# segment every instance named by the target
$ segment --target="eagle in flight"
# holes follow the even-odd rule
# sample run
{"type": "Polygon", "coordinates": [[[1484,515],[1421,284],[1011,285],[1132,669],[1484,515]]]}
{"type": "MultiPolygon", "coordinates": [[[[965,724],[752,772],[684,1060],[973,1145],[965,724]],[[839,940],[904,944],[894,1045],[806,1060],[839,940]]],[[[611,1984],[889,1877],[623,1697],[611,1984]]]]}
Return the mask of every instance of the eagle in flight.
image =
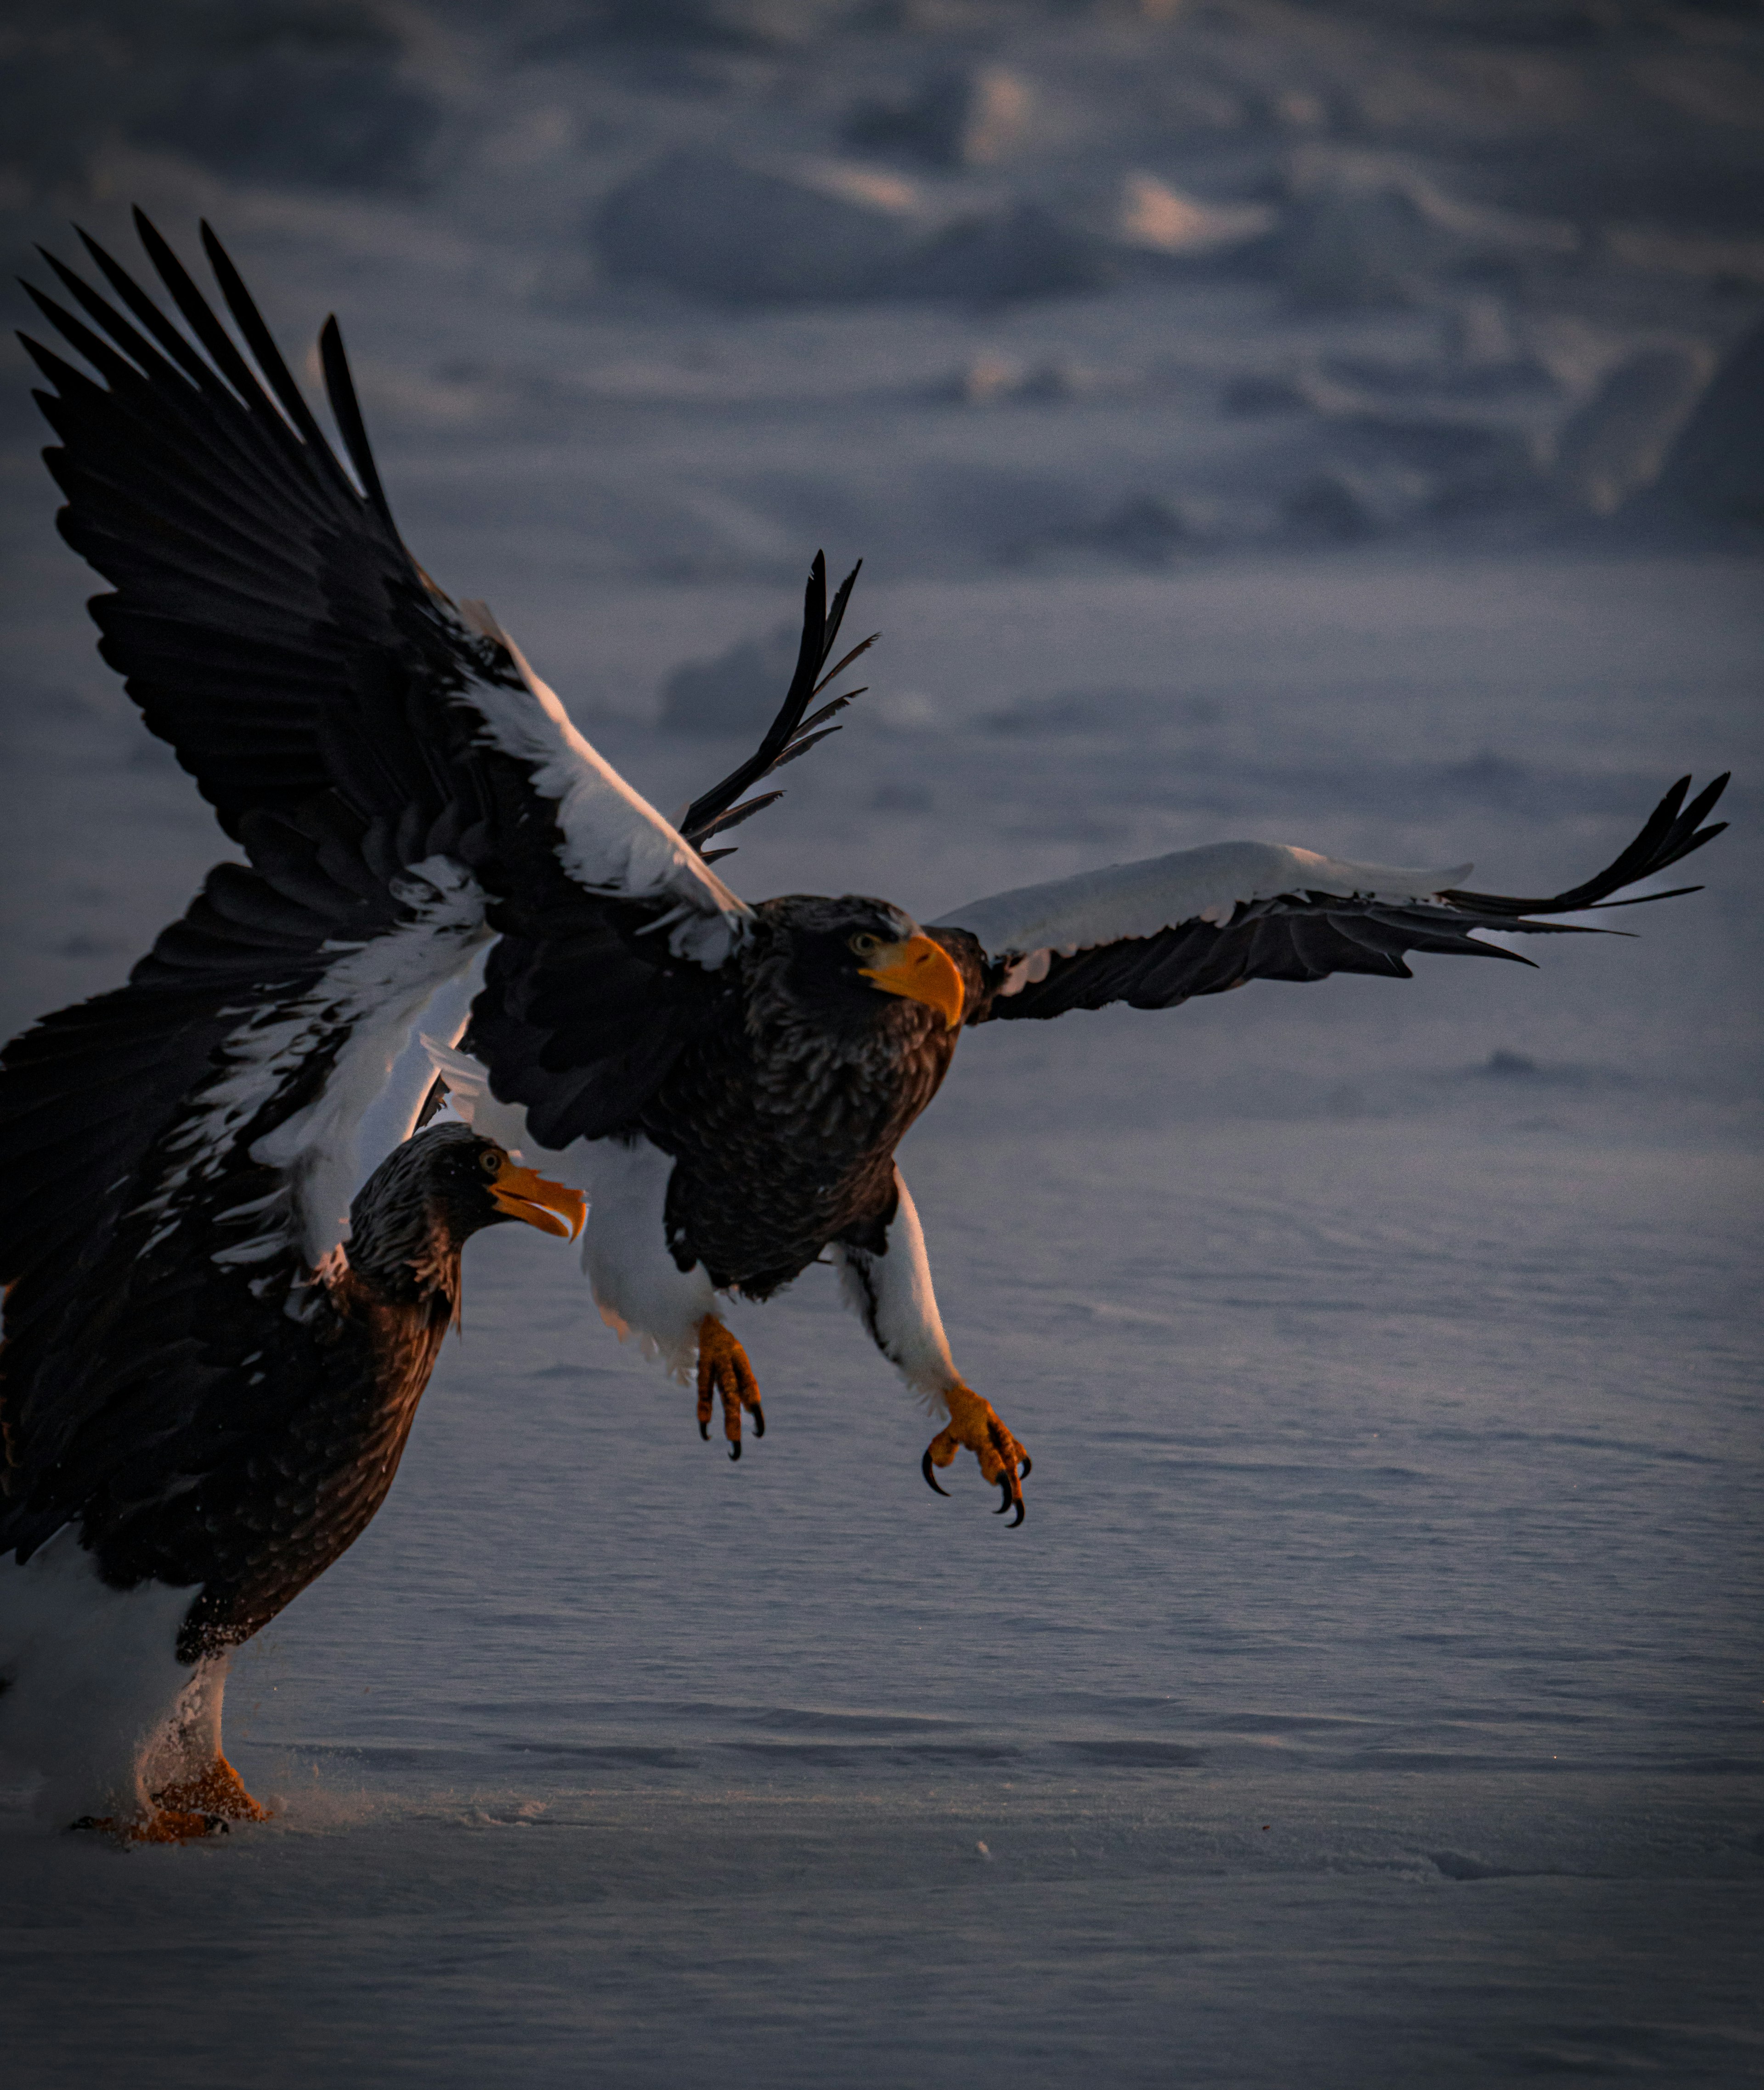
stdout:
{"type": "MultiPolygon", "coordinates": [[[[731,1456],[765,1426],[758,1386],[719,1301],[766,1297],[826,1258],[876,1344],[943,1423],[921,1459],[930,1486],[965,1447],[1019,1524],[1030,1460],[1006,1423],[955,1366],[896,1144],[935,1094],[966,1029],[1119,1003],[1157,1009],[1260,978],[1311,981],[1338,971],[1407,978],[1411,953],[1514,958],[1478,931],[1571,932],[1581,925],[1535,918],[1594,908],[1707,843],[1723,778],[1693,798],[1677,783],[1613,864],[1570,890],[1526,899],[1463,889],[1469,867],[1402,870],[1252,841],[1195,849],[976,900],[923,926],[885,898],[792,895],[749,903],[713,870],[712,839],[775,798],[742,794],[836,728],[831,685],[865,648],[831,662],[855,574],[831,598],[815,560],[795,680],[757,753],[669,824],[596,753],[485,606],[447,597],[406,549],[380,483],[334,319],[319,337],[324,385],[345,455],[333,449],[220,242],[202,231],[231,330],[147,219],[135,221],[169,310],[89,239],[90,279],[47,256],[68,302],[31,292],[84,371],[36,342],[63,535],[112,587],[91,603],[105,658],[208,801],[246,862],[222,863],[121,991],[50,1017],[6,1051],[0,1110],[13,1165],[0,1215],[0,1275],[8,1289],[0,1364],[0,1563],[70,1538],[109,1590],[158,1593],[180,1662],[215,1662],[269,1614],[212,1593],[276,1533],[282,1490],[354,1485],[369,1451],[298,1426],[312,1288],[355,1258],[401,1148],[469,1136],[489,1176],[512,1168],[553,1232],[584,1193],[583,1264],[602,1316],[696,1387],[702,1433],[720,1400],[731,1456]],[[252,1458],[253,1387],[279,1384],[285,1453],[252,1458]],[[230,1423],[216,1423],[217,1372],[231,1391],[230,1423]],[[444,1094],[452,1125],[422,1131],[444,1094]]],[[[355,1536],[366,1516],[308,1552],[306,1580],[355,1536]]]]}

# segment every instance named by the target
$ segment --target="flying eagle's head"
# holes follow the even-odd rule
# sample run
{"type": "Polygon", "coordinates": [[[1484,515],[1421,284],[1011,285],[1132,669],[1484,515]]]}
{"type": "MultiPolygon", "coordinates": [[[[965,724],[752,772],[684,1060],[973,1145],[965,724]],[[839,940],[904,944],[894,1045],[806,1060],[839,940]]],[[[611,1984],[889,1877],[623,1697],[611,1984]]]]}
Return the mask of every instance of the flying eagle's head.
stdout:
{"type": "Polygon", "coordinates": [[[764,903],[759,914],[774,932],[779,990],[824,1029],[842,1033],[872,1031],[887,998],[921,1004],[931,1013],[937,1030],[954,1030],[962,1021],[966,996],[961,973],[941,944],[924,932],[903,910],[884,901],[863,897],[792,896],[764,903]]]}
{"type": "Polygon", "coordinates": [[[586,1221],[586,1202],[581,1192],[547,1180],[517,1162],[506,1150],[462,1124],[445,1124],[418,1133],[394,1150],[367,1180],[351,1206],[348,1261],[356,1274],[377,1281],[393,1297],[409,1290],[414,1273],[420,1291],[431,1272],[444,1287],[449,1266],[456,1284],[459,1251],[471,1234],[516,1219],[565,1240],[575,1237],[586,1221]]]}

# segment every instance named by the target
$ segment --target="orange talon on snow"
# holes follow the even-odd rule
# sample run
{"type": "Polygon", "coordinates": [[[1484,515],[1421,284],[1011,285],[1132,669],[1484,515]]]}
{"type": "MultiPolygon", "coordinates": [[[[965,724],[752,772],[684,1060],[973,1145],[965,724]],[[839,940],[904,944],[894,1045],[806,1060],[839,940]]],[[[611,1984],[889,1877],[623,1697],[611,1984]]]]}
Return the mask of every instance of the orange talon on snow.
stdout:
{"type": "Polygon", "coordinates": [[[162,1810],[215,1817],[224,1821],[261,1821],[270,1818],[270,1812],[248,1793],[238,1772],[224,1757],[217,1755],[212,1764],[197,1776],[174,1783],[153,1795],[154,1804],[162,1810]]]}
{"type": "Polygon", "coordinates": [[[984,1479],[999,1486],[1002,1499],[997,1514],[1015,1509],[1011,1529],[1023,1523],[1026,1511],[1020,1481],[1032,1470],[1032,1461],[987,1401],[959,1383],[945,1391],[950,1412],[950,1423],[929,1445],[921,1462],[923,1476],[935,1493],[947,1494],[938,1484],[932,1469],[948,1467],[964,1447],[975,1452],[984,1479]]]}
{"type": "Polygon", "coordinates": [[[251,1795],[234,1768],[224,1757],[217,1755],[212,1763],[196,1775],[171,1783],[151,1796],[151,1809],[131,1818],[85,1816],[69,1825],[73,1830],[105,1834],[120,1844],[182,1844],[229,1833],[233,1823],[262,1821],[271,1818],[270,1812],[251,1795]]]}
{"type": "Polygon", "coordinates": [[[757,1380],[742,1345],[718,1319],[707,1314],[700,1324],[698,1340],[697,1417],[702,1438],[708,1441],[714,1395],[720,1395],[723,1409],[725,1436],[730,1446],[730,1459],[739,1460],[741,1450],[741,1416],[744,1408],[752,1412],[755,1438],[764,1436],[766,1426],[757,1380]]]}

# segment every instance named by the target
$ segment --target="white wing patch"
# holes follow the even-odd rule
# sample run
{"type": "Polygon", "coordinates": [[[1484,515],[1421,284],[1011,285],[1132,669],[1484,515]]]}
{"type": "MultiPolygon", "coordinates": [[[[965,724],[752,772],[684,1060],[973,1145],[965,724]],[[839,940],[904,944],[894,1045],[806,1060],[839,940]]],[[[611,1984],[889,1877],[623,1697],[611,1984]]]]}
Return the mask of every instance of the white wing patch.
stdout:
{"type": "Polygon", "coordinates": [[[488,743],[530,765],[534,789],[556,803],[563,841],[558,854],[566,871],[589,891],[637,899],[666,898],[675,903],[655,928],[669,931],[669,946],[675,954],[712,969],[723,963],[752,918],[746,904],[717,878],[693,847],[603,759],[573,725],[556,693],[535,675],[519,649],[481,601],[458,605],[472,627],[506,648],[524,681],[525,693],[483,684],[473,686],[468,700],[483,718],[488,743]]]}
{"type": "Polygon", "coordinates": [[[603,1320],[624,1340],[634,1336],[644,1357],[660,1360],[672,1377],[685,1382],[697,1361],[699,1324],[715,1308],[715,1291],[702,1263],[681,1272],[667,1245],[665,1199],[676,1161],[644,1137],[576,1140],[562,1150],[546,1149],[527,1135],[526,1107],[501,1103],[491,1093],[487,1069],[473,1056],[427,1038],[424,1043],[434,1069],[449,1083],[448,1109],[549,1177],[584,1191],[590,1206],[582,1245],[582,1262],[603,1320]]]}
{"type": "Polygon", "coordinates": [[[525,1104],[501,1103],[491,1093],[487,1070],[478,1058],[458,1048],[457,1043],[425,1034],[420,1041],[431,1069],[449,1084],[444,1114],[467,1125],[547,1174],[557,1177],[558,1152],[530,1140],[527,1129],[527,1111],[525,1104]]]}
{"type": "Polygon", "coordinates": [[[336,1049],[331,1070],[319,1095],[253,1143],[251,1159],[281,1172],[283,1189],[221,1217],[260,1220],[242,1240],[216,1254],[217,1262],[243,1266],[273,1260],[295,1238],[308,1265],[315,1265],[343,1238],[357,1176],[358,1133],[418,1019],[440,986],[467,967],[491,933],[484,924],[484,896],[473,877],[450,858],[434,856],[411,867],[392,888],[410,918],[365,943],[335,943],[336,959],[320,981],[297,1000],[273,1004],[248,1016],[222,1047],[223,1069],[192,1094],[182,1121],[165,1144],[175,1159],[141,1210],[161,1220],[153,1243],[176,1229],[190,1185],[218,1174],[240,1134],[315,1056],[336,1049]]]}
{"type": "Polygon", "coordinates": [[[1223,927],[1241,905],[1312,891],[1401,902],[1427,900],[1470,874],[1471,864],[1442,869],[1413,869],[1346,862],[1290,845],[1241,842],[1216,845],[1095,871],[994,896],[947,914],[931,926],[967,928],[990,957],[1015,959],[999,992],[1006,996],[1046,976],[1052,958],[1198,921],[1223,927]]]}
{"type": "Polygon", "coordinates": [[[432,1036],[455,1044],[468,1026],[473,1000],[482,987],[486,963],[497,939],[491,936],[479,943],[465,968],[443,981],[406,1028],[401,1045],[395,1045],[385,1085],[363,1115],[357,1128],[350,1202],[379,1164],[412,1134],[418,1116],[432,1085],[436,1072],[427,1043],[432,1036]]]}

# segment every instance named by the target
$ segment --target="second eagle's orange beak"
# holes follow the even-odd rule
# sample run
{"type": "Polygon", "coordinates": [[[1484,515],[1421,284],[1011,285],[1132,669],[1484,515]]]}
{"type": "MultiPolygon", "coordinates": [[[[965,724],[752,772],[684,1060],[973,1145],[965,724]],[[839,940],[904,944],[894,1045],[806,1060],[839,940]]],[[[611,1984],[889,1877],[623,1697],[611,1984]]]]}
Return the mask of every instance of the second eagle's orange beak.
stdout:
{"type": "Polygon", "coordinates": [[[546,1232],[573,1241],[585,1224],[588,1205],[582,1192],[540,1177],[534,1171],[506,1160],[490,1189],[492,1202],[502,1211],[546,1232]]]}
{"type": "Polygon", "coordinates": [[[879,945],[873,954],[875,962],[859,970],[883,991],[922,1002],[943,1015],[946,1029],[954,1030],[960,1022],[966,995],[960,973],[942,946],[922,932],[903,941],[879,945]]]}

